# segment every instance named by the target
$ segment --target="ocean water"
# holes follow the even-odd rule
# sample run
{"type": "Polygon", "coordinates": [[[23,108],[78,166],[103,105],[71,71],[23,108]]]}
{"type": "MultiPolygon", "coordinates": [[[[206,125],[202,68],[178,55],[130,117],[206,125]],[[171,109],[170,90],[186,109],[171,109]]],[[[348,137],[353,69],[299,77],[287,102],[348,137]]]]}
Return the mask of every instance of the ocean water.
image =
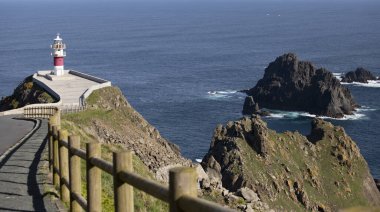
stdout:
{"type": "MultiPolygon", "coordinates": [[[[111,80],[113,84],[120,87],[130,102],[147,120],[158,128],[162,135],[180,146],[183,155],[194,160],[202,157],[207,152],[214,129],[217,124],[240,118],[245,95],[236,91],[253,87],[262,76],[267,64],[283,53],[294,52],[302,59],[312,61],[317,67],[324,67],[335,73],[343,73],[362,66],[380,76],[380,1],[374,1],[244,1],[180,1],[102,2],[95,4],[91,2],[0,1],[0,96],[9,95],[22,79],[38,70],[52,68],[52,60],[49,47],[56,33],[60,32],[67,46],[66,68],[78,70],[111,80]]],[[[348,134],[357,142],[375,177],[380,178],[380,100],[380,86],[367,87],[357,84],[348,86],[358,103],[364,106],[358,113],[343,120],[330,120],[335,124],[343,126],[348,134]]],[[[311,117],[305,113],[275,111],[274,116],[265,119],[270,127],[280,132],[287,130],[297,130],[304,134],[309,134],[311,117]]]]}

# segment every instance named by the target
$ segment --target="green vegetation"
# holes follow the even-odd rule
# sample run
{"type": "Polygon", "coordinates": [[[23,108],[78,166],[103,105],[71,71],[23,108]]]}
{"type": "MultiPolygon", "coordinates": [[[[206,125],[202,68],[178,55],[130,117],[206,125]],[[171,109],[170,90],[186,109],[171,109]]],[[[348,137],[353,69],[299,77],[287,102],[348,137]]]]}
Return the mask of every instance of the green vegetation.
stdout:
{"type": "MultiPolygon", "coordinates": [[[[62,128],[68,130],[70,134],[75,134],[81,136],[81,148],[85,149],[85,143],[92,142],[101,142],[92,128],[95,122],[98,123],[108,130],[125,132],[126,125],[135,132],[139,132],[144,131],[147,124],[142,119],[138,113],[127,103],[122,95],[120,90],[114,87],[108,87],[94,92],[88,97],[87,101],[88,109],[84,111],[77,113],[63,115],[61,122],[62,128]]],[[[141,191],[134,189],[134,202],[136,211],[168,211],[168,204],[161,201],[141,191]]],[[[114,204],[113,199],[113,177],[103,171],[102,176],[102,203],[103,211],[113,211],[114,204]]],[[[124,149],[123,144],[108,144],[102,143],[102,158],[108,161],[112,162],[112,152],[123,151],[124,149]]],[[[136,156],[133,157],[134,172],[148,179],[154,179],[153,175],[140,159],[136,156]]],[[[82,195],[86,197],[86,177],[85,172],[86,164],[82,160],[82,195]]],[[[133,132],[127,134],[133,136],[133,132]]]]}
{"type": "Polygon", "coordinates": [[[242,169],[238,169],[236,174],[243,174],[245,179],[249,182],[256,182],[256,188],[263,191],[261,197],[268,204],[270,208],[276,208],[287,211],[291,210],[302,211],[306,208],[313,207],[336,210],[342,208],[357,206],[370,206],[370,203],[364,194],[363,188],[363,181],[369,177],[368,168],[366,163],[354,142],[347,136],[343,133],[343,129],[339,127],[335,127],[329,123],[323,124],[324,136],[316,145],[312,144],[302,135],[296,132],[277,133],[268,129],[269,133],[267,143],[271,148],[266,158],[259,156],[245,140],[237,139],[236,141],[243,163],[242,169]]]}
{"type": "MultiPolygon", "coordinates": [[[[150,196],[143,192],[136,189],[134,189],[134,195],[135,211],[168,211],[168,204],[165,203],[155,198],[150,196]]],[[[74,114],[66,115],[62,117],[62,128],[68,130],[70,134],[75,134],[81,136],[81,148],[84,149],[85,143],[92,142],[97,142],[92,135],[86,133],[78,127],[77,128],[76,123],[72,122],[71,118],[76,117],[86,117],[90,115],[87,113],[94,114],[93,111],[89,110],[74,114]]],[[[113,190],[113,177],[105,172],[102,172],[102,203],[103,211],[113,211],[114,204],[113,197],[114,199],[113,190]]],[[[138,157],[134,156],[133,159],[134,172],[146,178],[150,179],[154,179],[153,175],[138,157]]],[[[112,161],[112,152],[120,151],[124,150],[122,146],[118,145],[102,144],[102,158],[108,161],[112,161]]],[[[82,160],[82,194],[85,198],[87,196],[86,191],[86,164],[84,160],[82,160]]]]}

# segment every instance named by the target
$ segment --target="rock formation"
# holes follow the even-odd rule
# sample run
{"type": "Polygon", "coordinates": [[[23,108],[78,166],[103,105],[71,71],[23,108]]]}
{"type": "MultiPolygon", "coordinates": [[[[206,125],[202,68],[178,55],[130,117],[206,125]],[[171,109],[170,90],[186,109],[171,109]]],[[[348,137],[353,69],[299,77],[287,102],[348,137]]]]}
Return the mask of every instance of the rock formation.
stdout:
{"type": "Polygon", "coordinates": [[[245,101],[243,113],[250,115],[254,110],[251,101],[255,102],[263,108],[296,111],[305,111],[317,115],[334,117],[339,118],[344,116],[344,114],[351,114],[355,109],[356,105],[349,90],[341,85],[339,81],[334,77],[332,73],[323,68],[317,69],[309,62],[299,61],[295,54],[289,53],[279,57],[267,67],[263,78],[259,80],[256,86],[247,91],[248,96],[245,101]]]}
{"type": "Polygon", "coordinates": [[[350,83],[355,82],[368,83],[368,80],[376,80],[377,78],[369,71],[365,69],[360,67],[359,69],[358,67],[355,71],[351,71],[345,74],[342,79],[341,82],[345,82],[350,83]]]}
{"type": "Polygon", "coordinates": [[[247,96],[245,100],[244,105],[243,107],[246,114],[254,114],[256,115],[267,116],[271,114],[267,111],[263,110],[262,111],[259,107],[258,103],[254,101],[253,97],[251,96],[247,96]]]}
{"type": "MultiPolygon", "coordinates": [[[[226,126],[218,125],[215,130],[208,153],[203,159],[202,165],[206,172],[214,182],[217,178],[228,191],[223,193],[232,193],[243,197],[245,201],[259,202],[279,211],[302,211],[306,209],[316,211],[336,211],[341,208],[357,206],[380,206],[380,194],[370,173],[367,164],[354,141],[347,135],[342,127],[338,127],[320,119],[313,120],[311,134],[306,137],[296,132],[277,133],[267,127],[266,123],[257,116],[243,118],[237,121],[227,123],[226,126]]],[[[249,206],[257,209],[254,204],[249,206]]]]}
{"type": "Polygon", "coordinates": [[[0,111],[2,111],[14,109],[18,108],[23,107],[30,104],[47,103],[51,103],[57,101],[56,99],[35,83],[33,81],[31,76],[28,77],[23,80],[16,88],[11,96],[4,97],[0,102],[0,111]]]}

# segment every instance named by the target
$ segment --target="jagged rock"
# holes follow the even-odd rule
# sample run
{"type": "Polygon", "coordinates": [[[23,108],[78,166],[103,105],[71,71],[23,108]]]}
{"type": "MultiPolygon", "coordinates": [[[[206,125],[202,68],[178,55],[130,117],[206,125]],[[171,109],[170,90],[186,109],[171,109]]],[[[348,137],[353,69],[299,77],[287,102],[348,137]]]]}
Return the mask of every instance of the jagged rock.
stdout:
{"type": "Polygon", "coordinates": [[[259,104],[256,102],[254,100],[252,96],[247,96],[245,99],[244,105],[243,108],[244,113],[247,114],[251,115],[253,114],[263,116],[268,116],[271,114],[267,111],[262,110],[259,108],[259,104]]]}
{"type": "Polygon", "coordinates": [[[215,177],[211,178],[210,179],[210,185],[215,191],[215,189],[218,190],[222,190],[222,184],[219,178],[213,178],[215,177]]]}
{"type": "Polygon", "coordinates": [[[202,179],[200,182],[200,188],[203,189],[209,190],[211,186],[210,181],[209,179],[202,179]]]}
{"type": "Polygon", "coordinates": [[[223,196],[227,196],[229,193],[229,191],[227,189],[223,188],[222,190],[222,194],[223,196]]]}
{"type": "Polygon", "coordinates": [[[245,212],[254,212],[253,207],[252,209],[251,205],[247,205],[245,209],[245,212]]]}
{"type": "Polygon", "coordinates": [[[230,191],[229,193],[221,191],[226,200],[230,205],[234,201],[233,192],[252,202],[251,207],[255,210],[267,210],[271,208],[282,211],[281,205],[278,205],[279,201],[288,203],[289,211],[301,209],[315,211],[336,211],[342,208],[356,206],[356,199],[361,199],[363,205],[380,206],[380,194],[370,173],[367,164],[354,141],[347,135],[342,127],[338,127],[321,119],[313,119],[311,134],[307,137],[295,132],[277,133],[267,127],[266,123],[261,120],[259,116],[253,116],[249,118],[245,117],[236,121],[230,121],[224,126],[218,125],[213,136],[209,151],[203,159],[201,164],[205,170],[210,169],[216,171],[215,164],[220,173],[222,186],[230,191]],[[252,200],[246,195],[241,194],[248,190],[255,193],[252,200]]]}
{"type": "Polygon", "coordinates": [[[247,202],[254,202],[259,201],[259,197],[258,197],[257,193],[256,193],[250,189],[246,187],[244,187],[240,189],[237,192],[237,194],[244,198],[247,202]]]}
{"type": "Polygon", "coordinates": [[[250,118],[246,117],[241,120],[236,122],[228,122],[225,127],[218,126],[214,132],[210,148],[210,150],[203,159],[201,164],[209,176],[221,179],[224,187],[230,190],[235,191],[240,188],[244,181],[244,177],[238,173],[242,172],[239,168],[242,164],[241,157],[239,151],[236,151],[237,147],[235,141],[227,138],[231,138],[238,137],[246,140],[251,147],[264,158],[271,147],[269,143],[265,142],[267,135],[267,124],[257,117],[250,118]],[[229,168],[234,166],[238,168],[232,170],[229,168]]]}
{"type": "Polygon", "coordinates": [[[253,97],[248,99],[243,110],[243,114],[251,114],[254,109],[252,105],[251,99],[262,107],[270,109],[275,109],[293,111],[305,111],[313,114],[341,118],[345,114],[351,114],[357,106],[354,101],[349,90],[340,84],[340,82],[334,77],[332,73],[325,69],[317,69],[309,62],[299,61],[295,54],[289,53],[279,57],[267,67],[263,78],[259,80],[256,86],[247,91],[247,95],[253,97]]]}
{"type": "Polygon", "coordinates": [[[345,74],[342,79],[341,82],[345,82],[350,83],[355,82],[368,83],[368,80],[376,80],[377,78],[369,71],[361,67],[360,67],[355,70],[356,71],[351,71],[345,74]]]}
{"type": "Polygon", "coordinates": [[[204,170],[200,164],[196,164],[195,166],[198,177],[198,181],[204,180],[205,179],[209,180],[209,176],[206,174],[204,170]]]}
{"type": "Polygon", "coordinates": [[[213,156],[209,157],[207,162],[208,166],[204,169],[210,178],[216,178],[220,179],[222,178],[221,173],[221,168],[219,163],[215,160],[213,156]]]}
{"type": "Polygon", "coordinates": [[[225,197],[227,197],[227,201],[231,203],[239,200],[240,199],[242,198],[231,193],[230,193],[225,197]]]}

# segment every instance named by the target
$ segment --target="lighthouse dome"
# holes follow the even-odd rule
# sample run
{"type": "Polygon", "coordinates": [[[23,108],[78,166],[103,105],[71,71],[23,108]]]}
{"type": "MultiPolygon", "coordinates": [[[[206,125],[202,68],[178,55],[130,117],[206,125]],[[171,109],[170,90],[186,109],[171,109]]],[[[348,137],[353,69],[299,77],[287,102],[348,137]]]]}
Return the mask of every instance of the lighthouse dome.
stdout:
{"type": "Polygon", "coordinates": [[[62,38],[61,38],[59,33],[57,33],[57,37],[53,40],[56,41],[62,41],[62,38]]]}

